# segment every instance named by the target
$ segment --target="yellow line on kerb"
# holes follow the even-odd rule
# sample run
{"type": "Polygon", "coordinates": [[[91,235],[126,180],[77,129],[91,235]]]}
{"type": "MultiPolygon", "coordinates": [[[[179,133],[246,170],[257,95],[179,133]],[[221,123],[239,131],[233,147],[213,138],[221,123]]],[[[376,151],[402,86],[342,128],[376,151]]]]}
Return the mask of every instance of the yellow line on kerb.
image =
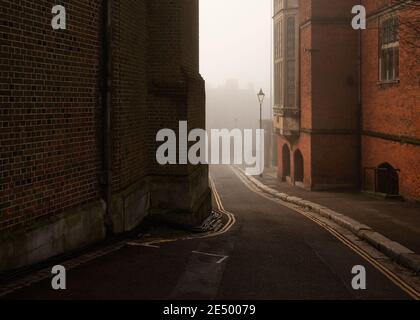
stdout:
{"type": "Polygon", "coordinates": [[[328,225],[315,217],[314,217],[302,210],[300,210],[293,205],[287,203],[279,199],[271,197],[266,194],[251,183],[243,174],[239,169],[232,169],[233,171],[244,184],[252,191],[267,199],[268,199],[277,203],[281,202],[281,204],[297,212],[311,220],[326,230],[341,242],[367,261],[397,286],[415,300],[420,300],[420,293],[388,268],[373,258],[364,250],[353,243],[345,237],[328,225]]]}

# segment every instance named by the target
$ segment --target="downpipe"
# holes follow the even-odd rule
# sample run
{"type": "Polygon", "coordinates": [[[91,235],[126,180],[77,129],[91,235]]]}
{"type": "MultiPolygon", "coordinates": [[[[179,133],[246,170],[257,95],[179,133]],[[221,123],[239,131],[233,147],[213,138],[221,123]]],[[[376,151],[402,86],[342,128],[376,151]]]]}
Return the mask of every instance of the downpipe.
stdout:
{"type": "Polygon", "coordinates": [[[107,236],[112,235],[113,234],[112,211],[112,154],[111,150],[112,146],[111,135],[111,91],[112,85],[111,74],[112,68],[111,53],[112,15],[111,17],[112,0],[103,0],[101,34],[101,65],[100,86],[101,98],[102,120],[102,174],[101,178],[102,188],[102,196],[105,208],[105,224],[107,236]]]}

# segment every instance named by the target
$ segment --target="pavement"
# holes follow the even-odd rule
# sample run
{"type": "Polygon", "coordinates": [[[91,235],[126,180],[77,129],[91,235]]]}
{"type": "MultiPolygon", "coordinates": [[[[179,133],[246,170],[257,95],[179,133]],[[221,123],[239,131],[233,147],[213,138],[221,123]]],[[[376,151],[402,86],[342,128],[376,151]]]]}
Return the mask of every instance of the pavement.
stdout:
{"type": "Polygon", "coordinates": [[[276,169],[267,169],[262,177],[252,177],[251,180],[255,180],[283,195],[302,199],[306,207],[309,203],[315,205],[318,212],[321,206],[329,217],[337,220],[342,219],[350,221],[347,228],[369,241],[384,253],[416,272],[420,272],[420,203],[400,200],[387,200],[363,193],[346,191],[338,192],[311,192],[278,180],[276,169]],[[364,228],[371,232],[363,234],[364,228]]]}
{"type": "MultiPolygon", "coordinates": [[[[144,300],[161,299],[224,300],[264,300],[319,299],[350,300],[387,299],[406,300],[414,298],[395,274],[397,269],[385,268],[386,259],[372,249],[370,256],[377,258],[369,258],[352,244],[301,214],[295,209],[267,199],[263,194],[255,191],[236,174],[231,167],[218,166],[210,168],[215,187],[214,206],[229,216],[228,223],[215,234],[201,237],[181,237],[177,239],[162,239],[147,243],[132,240],[92,259],[84,259],[81,264],[76,261],[63,262],[64,266],[72,266],[67,273],[67,290],[55,291],[51,289],[51,277],[27,284],[23,278],[19,282],[20,288],[2,298],[9,300],[23,299],[36,300],[44,299],[51,300],[117,299],[144,300]],[[366,268],[367,290],[354,290],[352,284],[354,266],[362,266],[366,268]]],[[[31,274],[31,279],[37,278],[31,274]]]]}

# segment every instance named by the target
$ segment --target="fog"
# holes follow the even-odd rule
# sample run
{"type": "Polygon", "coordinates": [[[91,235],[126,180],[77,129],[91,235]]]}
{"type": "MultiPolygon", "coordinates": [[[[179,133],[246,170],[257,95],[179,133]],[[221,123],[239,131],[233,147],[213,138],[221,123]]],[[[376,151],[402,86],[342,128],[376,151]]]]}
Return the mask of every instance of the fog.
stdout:
{"type": "Polygon", "coordinates": [[[263,117],[269,119],[271,114],[270,109],[271,24],[271,17],[272,11],[271,0],[199,0],[200,4],[200,71],[206,82],[207,94],[207,127],[212,128],[257,128],[259,119],[259,106],[257,98],[257,93],[261,87],[267,95],[264,105],[263,117]]]}

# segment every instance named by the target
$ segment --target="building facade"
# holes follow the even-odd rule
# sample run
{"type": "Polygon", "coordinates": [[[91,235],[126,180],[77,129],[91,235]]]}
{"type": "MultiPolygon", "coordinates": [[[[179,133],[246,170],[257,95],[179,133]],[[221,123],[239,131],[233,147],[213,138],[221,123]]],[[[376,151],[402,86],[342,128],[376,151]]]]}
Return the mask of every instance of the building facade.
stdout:
{"type": "Polygon", "coordinates": [[[357,34],[351,27],[349,21],[353,1],[321,1],[277,1],[275,23],[281,21],[278,33],[274,32],[280,40],[275,42],[276,51],[288,59],[281,59],[280,67],[275,67],[275,90],[274,123],[278,134],[279,166],[279,175],[282,179],[312,190],[354,186],[358,183],[358,149],[359,139],[358,134],[357,49],[357,34]]]}
{"type": "Polygon", "coordinates": [[[364,180],[363,185],[364,189],[392,195],[399,194],[407,198],[419,200],[420,196],[420,37],[420,3],[413,1],[366,1],[362,1],[367,9],[368,19],[367,30],[362,32],[362,126],[361,155],[364,180]]]}
{"type": "Polygon", "coordinates": [[[38,262],[49,257],[100,241],[108,234],[116,234],[134,229],[148,215],[163,220],[188,226],[197,225],[211,213],[211,194],[208,184],[208,166],[159,166],[156,161],[156,135],[159,130],[169,128],[177,132],[179,121],[187,121],[190,129],[205,127],[205,91],[204,82],[199,73],[198,40],[198,1],[192,0],[81,0],[61,1],[67,12],[67,30],[55,30],[51,29],[51,9],[56,3],[50,0],[36,1],[17,1],[1,0],[0,59],[0,166],[1,170],[0,191],[0,272],[38,262]]]}
{"type": "Polygon", "coordinates": [[[352,7],[360,3],[349,0],[331,1],[315,0],[285,1],[277,0],[274,6],[274,89],[275,93],[274,126],[278,135],[278,178],[311,190],[320,190],[342,188],[358,188],[389,195],[401,195],[408,198],[419,199],[419,170],[415,164],[420,162],[419,139],[419,89],[418,36],[418,28],[410,28],[408,21],[420,21],[412,19],[412,15],[419,15],[419,8],[414,2],[398,1],[361,1],[367,10],[368,25],[366,30],[357,31],[352,28],[352,7]]]}

